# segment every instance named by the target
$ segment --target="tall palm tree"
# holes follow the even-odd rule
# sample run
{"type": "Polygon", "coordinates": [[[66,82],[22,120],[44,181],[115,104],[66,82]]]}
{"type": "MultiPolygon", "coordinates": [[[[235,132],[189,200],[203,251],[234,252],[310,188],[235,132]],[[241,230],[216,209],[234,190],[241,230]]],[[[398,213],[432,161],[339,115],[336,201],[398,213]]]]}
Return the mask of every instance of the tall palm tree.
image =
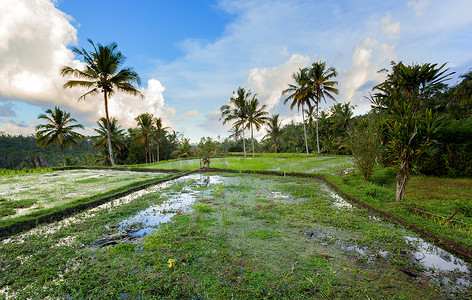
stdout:
{"type": "Polygon", "coordinates": [[[277,143],[280,139],[281,141],[282,130],[281,125],[281,121],[279,121],[279,114],[275,114],[270,118],[268,119],[267,126],[267,134],[262,138],[265,139],[270,139],[272,140],[274,144],[276,157],[277,157],[277,143]]]}
{"type": "Polygon", "coordinates": [[[76,80],[70,80],[65,83],[63,87],[67,88],[81,87],[89,89],[86,93],[79,97],[78,101],[83,100],[88,96],[95,95],[99,93],[103,93],[108,136],[108,148],[111,162],[113,166],[115,163],[112,146],[112,142],[108,109],[108,103],[109,97],[113,96],[116,91],[123,92],[135,96],[145,97],[135,87],[133,83],[140,85],[141,81],[139,76],[132,68],[126,67],[120,69],[126,58],[121,52],[117,50],[117,45],[115,42],[103,47],[99,42],[96,46],[89,38],[89,42],[93,48],[93,52],[88,52],[84,49],[73,48],[73,52],[78,55],[82,56],[86,65],[85,70],[81,70],[67,66],[64,66],[61,70],[61,76],[67,76],[71,75],[80,79],[76,80]]]}
{"type": "Polygon", "coordinates": [[[319,105],[322,99],[326,102],[326,98],[336,101],[333,94],[339,95],[339,90],[334,87],[339,82],[331,80],[331,79],[337,76],[337,71],[332,67],[327,68],[326,63],[320,61],[312,64],[312,68],[308,72],[308,82],[306,83],[309,90],[309,94],[311,99],[314,103],[316,108],[316,129],[317,151],[319,155],[320,153],[319,139],[318,132],[318,123],[319,105]]]}
{"type": "Polygon", "coordinates": [[[239,87],[236,93],[233,92],[234,96],[229,99],[230,105],[223,105],[220,109],[222,117],[219,120],[223,119],[223,124],[232,121],[236,121],[232,126],[237,126],[242,128],[243,147],[244,151],[244,156],[246,156],[246,152],[244,130],[245,125],[246,127],[247,117],[247,102],[251,95],[250,89],[247,91],[243,88],[239,87]]]}
{"type": "Polygon", "coordinates": [[[151,162],[150,155],[149,147],[150,145],[150,136],[152,132],[153,128],[153,115],[149,113],[146,112],[141,114],[137,117],[134,119],[138,122],[137,123],[139,134],[138,138],[141,140],[141,144],[143,144],[145,148],[146,163],[151,162]]]}
{"type": "Polygon", "coordinates": [[[255,152],[253,132],[254,128],[259,131],[263,125],[270,119],[266,116],[269,114],[265,111],[266,105],[262,105],[259,109],[259,103],[258,99],[254,96],[247,104],[247,123],[246,127],[251,130],[251,137],[252,143],[253,157],[255,156],[255,152]]]}
{"type": "Polygon", "coordinates": [[[308,77],[309,69],[305,68],[303,69],[299,69],[299,73],[293,73],[292,77],[296,84],[289,84],[289,88],[282,91],[283,96],[285,94],[292,93],[285,99],[284,103],[285,105],[288,101],[292,101],[290,107],[291,111],[296,105],[299,111],[301,106],[302,110],[302,116],[304,132],[304,135],[307,157],[309,154],[306,129],[304,111],[304,107],[306,104],[309,109],[311,106],[310,100],[311,98],[310,90],[308,85],[309,79],[308,77]]]}
{"type": "Polygon", "coordinates": [[[161,118],[154,118],[153,121],[155,128],[154,127],[156,140],[157,148],[157,162],[159,162],[159,155],[160,155],[159,151],[159,147],[160,137],[166,133],[166,129],[170,128],[168,127],[163,127],[162,120],[161,118]]]}
{"type": "Polygon", "coordinates": [[[36,132],[37,144],[43,148],[56,145],[59,145],[64,167],[66,164],[64,152],[64,147],[70,146],[69,148],[79,143],[84,135],[73,131],[78,128],[84,129],[83,125],[79,124],[70,124],[77,122],[75,118],[71,118],[70,113],[62,110],[56,106],[54,110],[48,109],[44,112],[47,114],[41,114],[37,119],[44,119],[47,123],[36,126],[36,132]]]}
{"type": "MultiPolygon", "coordinates": [[[[111,141],[112,147],[115,152],[123,151],[126,146],[124,142],[124,131],[118,123],[116,118],[112,117],[109,124],[111,141]]],[[[94,148],[98,150],[102,149],[107,148],[108,140],[108,134],[106,118],[102,117],[97,121],[98,129],[96,127],[94,130],[98,135],[92,137],[95,139],[94,148]]]]}

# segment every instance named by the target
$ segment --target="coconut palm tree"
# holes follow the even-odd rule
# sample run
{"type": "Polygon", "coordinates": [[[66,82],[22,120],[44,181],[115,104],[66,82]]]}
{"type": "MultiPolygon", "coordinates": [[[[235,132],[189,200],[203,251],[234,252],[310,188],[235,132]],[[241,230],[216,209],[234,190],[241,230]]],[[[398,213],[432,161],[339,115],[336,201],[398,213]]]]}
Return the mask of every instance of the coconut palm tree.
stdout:
{"type": "Polygon", "coordinates": [[[229,132],[232,134],[228,137],[231,138],[229,139],[234,138],[235,143],[241,136],[242,134],[242,129],[238,126],[234,126],[227,132],[229,132]]]}
{"type": "Polygon", "coordinates": [[[74,131],[75,129],[79,128],[84,129],[83,125],[79,124],[71,124],[77,122],[75,118],[71,118],[70,113],[62,110],[56,106],[54,110],[48,109],[42,114],[37,119],[44,119],[47,123],[36,126],[36,132],[37,144],[43,148],[56,145],[59,145],[64,167],[66,164],[64,152],[64,147],[70,147],[79,143],[83,137],[83,135],[74,131]]]}
{"type": "Polygon", "coordinates": [[[160,156],[159,149],[159,145],[161,136],[165,135],[166,131],[169,127],[163,127],[162,120],[161,118],[154,118],[153,121],[155,127],[154,128],[156,140],[157,148],[157,154],[156,152],[157,158],[157,162],[159,162],[159,154],[160,156]]]}
{"type": "MultiPolygon", "coordinates": [[[[116,118],[112,117],[109,124],[111,140],[112,147],[114,152],[123,151],[126,147],[124,141],[124,131],[118,123],[116,118]]],[[[108,134],[106,118],[102,117],[97,121],[98,129],[93,129],[98,135],[93,137],[95,140],[94,147],[97,151],[106,148],[108,144],[108,134]]]]}
{"type": "Polygon", "coordinates": [[[309,90],[308,94],[311,100],[313,100],[314,104],[316,108],[316,129],[317,151],[319,155],[320,153],[319,139],[318,132],[318,125],[319,105],[322,99],[326,102],[326,98],[336,101],[334,95],[339,95],[339,90],[333,87],[339,83],[331,79],[337,76],[337,71],[332,67],[327,68],[326,63],[320,61],[312,64],[312,67],[307,73],[308,80],[307,80],[306,84],[309,90]]]}
{"type": "Polygon", "coordinates": [[[307,117],[307,123],[308,127],[307,130],[312,134],[315,127],[316,119],[316,111],[314,106],[310,106],[309,108],[304,111],[307,117]]]}
{"type": "Polygon", "coordinates": [[[252,148],[253,152],[253,157],[255,156],[255,152],[253,132],[254,128],[259,131],[263,125],[270,119],[266,116],[269,114],[265,111],[266,105],[262,105],[259,109],[259,103],[258,99],[254,96],[247,104],[247,123],[246,128],[250,129],[251,131],[252,148]]]}
{"type": "Polygon", "coordinates": [[[277,142],[281,140],[282,130],[281,125],[281,121],[279,121],[279,114],[275,114],[270,118],[268,119],[267,126],[267,134],[262,138],[265,139],[270,139],[273,141],[275,149],[276,159],[277,157],[277,142]]]}
{"type": "Polygon", "coordinates": [[[247,91],[243,88],[239,87],[236,93],[233,92],[234,96],[229,99],[230,105],[223,105],[220,109],[222,117],[219,120],[223,119],[223,124],[226,124],[228,122],[234,121],[236,122],[232,125],[242,128],[243,148],[244,152],[244,156],[246,156],[246,152],[244,130],[245,125],[246,127],[247,117],[247,104],[251,94],[250,90],[247,91]]]}
{"type": "Polygon", "coordinates": [[[301,106],[302,110],[302,116],[304,132],[304,136],[307,156],[309,155],[306,129],[304,111],[305,104],[309,109],[311,106],[310,99],[311,95],[310,90],[308,85],[309,79],[308,77],[309,69],[305,68],[303,69],[299,69],[299,73],[293,73],[292,77],[296,84],[289,84],[289,88],[282,91],[283,96],[285,94],[292,93],[285,99],[284,103],[285,105],[288,101],[292,101],[290,107],[291,111],[296,105],[299,111],[301,106]]]}
{"type": "Polygon", "coordinates": [[[180,146],[177,150],[173,151],[172,154],[175,157],[181,158],[180,157],[184,158],[188,157],[192,155],[192,147],[188,138],[184,138],[180,146]]]}
{"type": "Polygon", "coordinates": [[[138,137],[141,141],[141,144],[143,144],[145,148],[146,163],[151,162],[150,153],[149,148],[150,150],[150,136],[152,132],[153,128],[153,115],[149,113],[146,112],[141,114],[137,117],[135,119],[137,122],[138,129],[139,133],[138,137]]]}
{"type": "Polygon", "coordinates": [[[68,88],[80,87],[89,89],[86,93],[79,97],[78,101],[85,100],[86,96],[90,96],[103,93],[104,97],[105,117],[106,115],[108,138],[108,147],[111,163],[115,166],[112,144],[108,106],[109,97],[113,96],[116,91],[126,93],[135,96],[145,97],[135,87],[133,83],[140,85],[141,81],[139,76],[132,68],[124,67],[120,69],[126,58],[121,52],[117,50],[117,43],[112,43],[106,46],[99,44],[95,45],[89,38],[89,42],[93,48],[93,52],[88,52],[84,49],[73,48],[73,52],[84,59],[85,69],[81,70],[68,66],[64,66],[61,70],[61,76],[67,76],[71,75],[79,79],[67,81],[63,87],[68,88]]]}

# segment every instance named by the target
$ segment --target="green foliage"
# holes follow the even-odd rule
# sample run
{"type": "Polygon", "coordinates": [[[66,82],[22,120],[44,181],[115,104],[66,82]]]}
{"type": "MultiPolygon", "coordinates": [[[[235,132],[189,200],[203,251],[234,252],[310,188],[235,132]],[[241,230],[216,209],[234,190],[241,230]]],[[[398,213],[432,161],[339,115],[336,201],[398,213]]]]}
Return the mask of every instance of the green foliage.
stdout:
{"type": "Polygon", "coordinates": [[[256,231],[250,232],[248,232],[247,235],[249,237],[265,240],[265,239],[269,239],[279,237],[279,235],[277,232],[271,231],[265,229],[261,229],[256,231]]]}
{"type": "Polygon", "coordinates": [[[193,206],[194,209],[201,213],[209,213],[215,210],[211,207],[211,206],[203,204],[198,204],[193,206]]]}
{"type": "Polygon", "coordinates": [[[371,177],[370,176],[370,181],[380,186],[390,186],[395,182],[396,172],[394,168],[392,167],[382,167],[378,166],[380,167],[375,168],[371,177]]]}

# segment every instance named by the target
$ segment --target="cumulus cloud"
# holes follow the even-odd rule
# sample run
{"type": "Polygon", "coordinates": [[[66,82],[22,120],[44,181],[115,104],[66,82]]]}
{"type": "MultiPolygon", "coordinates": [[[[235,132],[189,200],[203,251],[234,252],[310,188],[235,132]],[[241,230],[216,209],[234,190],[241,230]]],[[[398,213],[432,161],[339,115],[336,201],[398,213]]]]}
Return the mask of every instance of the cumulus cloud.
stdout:
{"type": "MultiPolygon", "coordinates": [[[[163,93],[165,88],[158,79],[150,79],[147,83],[147,88],[142,88],[141,91],[145,98],[143,99],[124,94],[116,93],[109,103],[109,111],[110,115],[116,117],[126,127],[135,127],[136,123],[135,118],[140,114],[146,112],[153,114],[155,117],[162,118],[163,125],[169,127],[174,127],[171,119],[175,113],[175,109],[165,104],[163,93]]],[[[99,114],[104,116],[104,107],[99,109],[99,114]]]]}
{"type": "Polygon", "coordinates": [[[303,68],[309,65],[311,61],[311,57],[298,54],[294,54],[284,63],[272,68],[254,68],[250,70],[249,75],[246,81],[248,85],[254,93],[257,93],[259,101],[267,105],[267,110],[270,110],[277,106],[282,96],[282,91],[287,88],[287,84],[293,81],[291,77],[293,73],[298,72],[299,68],[303,68]]]}
{"type": "Polygon", "coordinates": [[[30,135],[34,133],[35,131],[35,127],[40,123],[37,121],[35,121],[30,124],[26,124],[25,122],[21,121],[17,121],[10,119],[4,119],[0,118],[0,134],[21,135],[30,135]]]}
{"type": "Polygon", "coordinates": [[[381,19],[380,25],[380,29],[381,33],[388,37],[390,39],[398,39],[400,34],[401,28],[400,22],[392,22],[392,16],[389,12],[385,17],[381,19]]]}
{"type": "Polygon", "coordinates": [[[201,123],[197,124],[197,127],[204,129],[209,132],[213,134],[219,134],[217,135],[223,134],[232,127],[229,125],[222,126],[222,122],[219,120],[221,116],[221,112],[219,111],[208,111],[210,112],[206,113],[204,119],[201,123]]]}
{"type": "Polygon", "coordinates": [[[341,74],[339,79],[340,85],[340,98],[345,102],[350,102],[358,107],[358,109],[365,111],[369,108],[369,104],[364,98],[371,90],[373,86],[381,82],[385,79],[385,74],[377,72],[382,68],[388,65],[392,60],[396,60],[396,54],[394,50],[394,46],[385,43],[381,43],[374,39],[370,38],[366,38],[355,47],[352,57],[352,61],[350,67],[341,74]]]}
{"type": "Polygon", "coordinates": [[[189,118],[194,117],[199,115],[199,112],[196,110],[192,110],[185,112],[185,113],[181,118],[181,119],[185,119],[184,120],[189,118]]]}

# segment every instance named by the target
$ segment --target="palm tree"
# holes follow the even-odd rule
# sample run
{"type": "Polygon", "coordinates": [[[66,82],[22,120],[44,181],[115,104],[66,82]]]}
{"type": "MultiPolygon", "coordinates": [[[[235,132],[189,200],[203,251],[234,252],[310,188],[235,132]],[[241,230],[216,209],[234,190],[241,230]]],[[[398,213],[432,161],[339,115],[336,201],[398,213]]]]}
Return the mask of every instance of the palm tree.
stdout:
{"type": "Polygon", "coordinates": [[[255,156],[255,152],[253,132],[254,126],[258,132],[262,126],[267,122],[268,118],[268,112],[265,111],[266,105],[263,105],[258,109],[259,103],[258,99],[254,96],[247,105],[247,123],[246,127],[251,130],[251,137],[252,143],[253,157],[255,156]]]}
{"type": "Polygon", "coordinates": [[[267,126],[267,134],[262,138],[265,139],[271,139],[274,143],[276,157],[277,159],[277,143],[280,139],[281,140],[282,131],[281,124],[281,120],[279,123],[279,114],[275,114],[270,118],[268,119],[267,126]]]}
{"type": "Polygon", "coordinates": [[[191,156],[192,152],[192,148],[191,146],[188,138],[184,138],[182,141],[182,143],[178,149],[172,152],[172,156],[180,158],[180,157],[185,158],[191,156]]]}
{"type": "Polygon", "coordinates": [[[316,115],[316,111],[314,106],[310,106],[309,108],[304,111],[307,116],[307,120],[308,130],[310,133],[313,133],[313,129],[315,128],[315,124],[317,116],[316,115]]]}
{"type": "Polygon", "coordinates": [[[159,149],[159,144],[161,135],[165,135],[166,131],[169,127],[163,127],[162,120],[161,118],[154,118],[153,121],[155,128],[154,127],[155,132],[157,148],[157,162],[159,162],[159,154],[160,156],[159,149]]]}
{"type": "Polygon", "coordinates": [[[308,80],[307,85],[310,91],[309,92],[310,97],[314,102],[316,109],[316,130],[317,150],[319,155],[320,153],[319,139],[318,132],[318,123],[319,105],[322,99],[326,102],[326,98],[333,99],[331,100],[336,101],[333,94],[337,95],[339,94],[339,90],[333,87],[339,83],[330,79],[337,76],[337,71],[332,67],[327,68],[326,63],[320,61],[312,64],[312,68],[308,72],[308,80]]]}
{"type": "MultiPolygon", "coordinates": [[[[116,118],[112,117],[109,124],[111,141],[112,147],[115,152],[123,151],[126,147],[125,143],[123,142],[124,136],[124,131],[118,123],[116,118]]],[[[102,117],[97,121],[98,129],[93,129],[98,135],[93,137],[95,140],[94,147],[97,151],[106,148],[107,148],[108,138],[108,134],[106,118],[102,117]]]]}
{"type": "Polygon", "coordinates": [[[223,105],[220,109],[222,117],[219,120],[223,119],[223,124],[232,121],[236,122],[232,125],[242,128],[243,147],[244,151],[244,156],[246,156],[246,152],[244,130],[245,125],[246,127],[247,117],[247,102],[251,95],[250,89],[246,92],[244,88],[239,87],[236,93],[233,92],[234,96],[229,99],[230,105],[223,105]]]}
{"type": "Polygon", "coordinates": [[[62,110],[56,106],[54,110],[48,109],[44,112],[47,114],[42,114],[37,118],[46,120],[46,124],[41,124],[36,127],[36,132],[37,144],[43,148],[56,145],[59,145],[64,167],[66,165],[64,150],[65,146],[70,148],[74,145],[78,144],[82,140],[83,135],[74,131],[77,128],[85,128],[80,124],[70,124],[77,122],[75,118],[71,118],[70,113],[62,110]]]}
{"type": "Polygon", "coordinates": [[[234,138],[235,143],[241,136],[242,134],[242,129],[238,126],[234,126],[227,132],[229,132],[232,134],[228,137],[231,138],[229,139],[234,138]]]}
{"type": "Polygon", "coordinates": [[[88,52],[84,49],[73,48],[73,52],[78,55],[82,56],[86,65],[85,70],[81,70],[67,66],[64,66],[61,70],[61,75],[64,76],[72,75],[80,80],[70,80],[65,83],[63,87],[68,88],[81,87],[89,89],[86,93],[79,97],[78,101],[83,100],[89,95],[95,95],[99,93],[103,93],[108,136],[108,147],[111,164],[115,165],[114,155],[113,155],[109,113],[108,112],[108,98],[112,96],[117,91],[144,98],[144,96],[134,87],[133,83],[140,85],[141,81],[139,76],[132,68],[126,67],[120,69],[126,58],[121,52],[117,50],[117,43],[112,43],[106,46],[99,44],[95,45],[89,38],[89,42],[93,48],[93,52],[88,52]]]}
{"type": "Polygon", "coordinates": [[[153,115],[149,113],[146,112],[141,114],[137,117],[134,119],[138,122],[137,123],[139,134],[138,138],[141,139],[141,144],[143,144],[145,148],[146,163],[148,163],[148,159],[149,157],[149,162],[151,161],[150,156],[149,145],[150,147],[150,136],[153,129],[153,115]]]}
{"type": "Polygon", "coordinates": [[[292,93],[285,99],[284,103],[285,105],[288,101],[292,101],[290,107],[291,111],[296,105],[300,112],[300,105],[302,109],[302,116],[304,132],[304,135],[307,157],[309,154],[306,129],[304,113],[304,106],[307,105],[309,109],[311,107],[310,98],[311,97],[310,90],[308,84],[308,76],[309,70],[306,68],[300,69],[298,73],[293,73],[292,77],[296,83],[295,85],[289,83],[289,88],[282,91],[283,95],[288,93],[292,93]]]}
{"type": "Polygon", "coordinates": [[[468,73],[464,74],[459,77],[464,79],[461,82],[457,87],[456,91],[454,93],[454,98],[466,104],[468,103],[472,103],[472,70],[468,73]]]}

